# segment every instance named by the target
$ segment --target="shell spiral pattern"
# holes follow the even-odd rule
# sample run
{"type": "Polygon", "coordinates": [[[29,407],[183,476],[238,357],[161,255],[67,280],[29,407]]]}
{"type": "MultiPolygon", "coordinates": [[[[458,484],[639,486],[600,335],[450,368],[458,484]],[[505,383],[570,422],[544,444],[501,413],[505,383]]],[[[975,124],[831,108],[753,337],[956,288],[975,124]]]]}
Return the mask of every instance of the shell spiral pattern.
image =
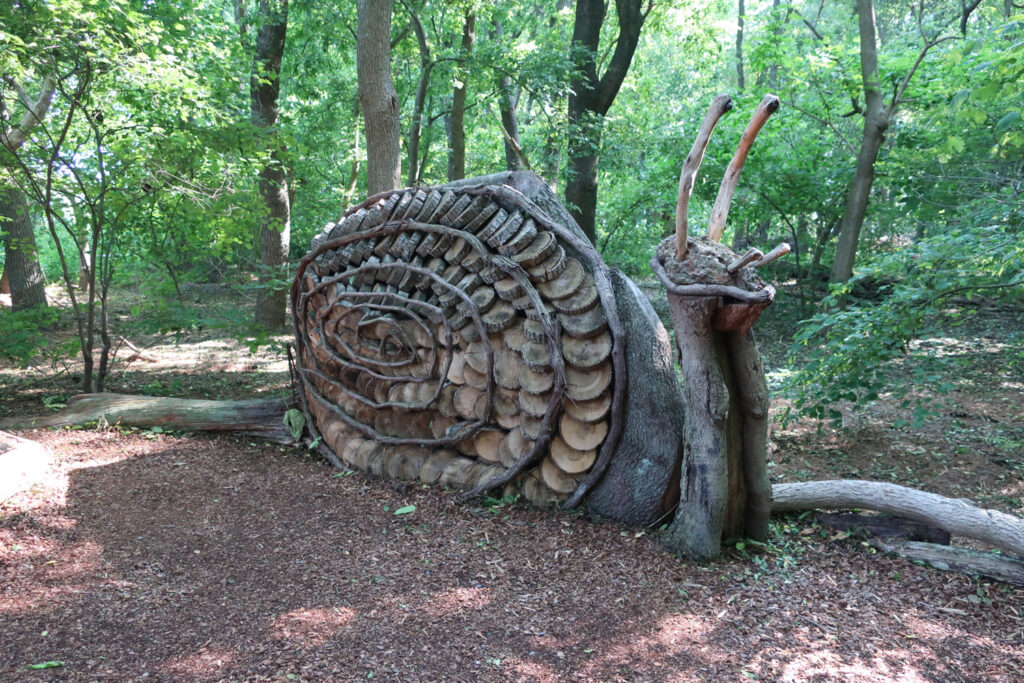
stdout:
{"type": "Polygon", "coordinates": [[[335,465],[355,467],[387,478],[413,478],[478,490],[512,486],[537,504],[564,500],[592,473],[613,422],[613,343],[603,298],[595,281],[595,264],[567,253],[566,236],[529,201],[506,188],[478,187],[457,189],[406,189],[374,196],[325,228],[300,266],[292,293],[298,344],[298,373],[305,406],[335,465]]]}

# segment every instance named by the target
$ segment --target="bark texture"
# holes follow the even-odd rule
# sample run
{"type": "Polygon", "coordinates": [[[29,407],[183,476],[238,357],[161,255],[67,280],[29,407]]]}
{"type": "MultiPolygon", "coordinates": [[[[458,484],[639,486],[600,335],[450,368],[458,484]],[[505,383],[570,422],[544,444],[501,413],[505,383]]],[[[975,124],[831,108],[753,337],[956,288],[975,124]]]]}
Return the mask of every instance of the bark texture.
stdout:
{"type": "Polygon", "coordinates": [[[107,393],[74,395],[60,412],[40,417],[17,417],[0,420],[0,429],[28,429],[75,425],[102,420],[112,425],[120,423],[127,426],[208,431],[235,431],[282,443],[295,443],[281,421],[290,404],[282,399],[262,399],[231,401],[200,400],[107,393]]]}
{"type": "Polygon", "coordinates": [[[469,72],[465,67],[465,62],[471,56],[475,40],[475,14],[466,14],[461,42],[461,57],[459,61],[461,67],[453,93],[451,113],[448,122],[449,144],[450,148],[448,162],[448,179],[453,181],[465,178],[465,161],[466,155],[465,126],[464,122],[469,72]]]}
{"type": "Polygon", "coordinates": [[[283,279],[283,268],[287,265],[290,240],[290,200],[287,176],[274,130],[278,120],[280,85],[280,72],[286,42],[288,10],[288,0],[260,0],[253,71],[250,84],[251,121],[256,127],[267,130],[270,136],[269,159],[259,174],[259,190],[266,210],[259,229],[259,243],[261,270],[255,313],[256,322],[271,330],[283,330],[286,321],[287,291],[285,287],[272,287],[271,281],[283,279]]]}
{"type": "Polygon", "coordinates": [[[884,104],[878,67],[878,55],[874,7],[873,0],[856,0],[860,40],[860,59],[865,102],[864,127],[854,175],[849,186],[831,276],[831,282],[844,282],[851,277],[860,235],[874,178],[874,167],[889,121],[889,115],[884,104]]]}
{"type": "Polygon", "coordinates": [[[357,59],[358,89],[364,115],[366,137],[368,190],[372,194],[399,187],[401,183],[399,104],[392,77],[390,58],[390,36],[393,0],[358,0],[357,59]]]}
{"type": "Polygon", "coordinates": [[[565,197],[573,217],[588,239],[594,242],[596,226],[597,176],[602,123],[628,71],[646,16],[643,0],[616,0],[618,34],[614,50],[604,74],[598,75],[597,54],[608,5],[602,0],[577,0],[572,45],[572,56],[576,66],[571,82],[571,91],[568,99],[569,141],[569,176],[565,191],[565,197]]]}
{"type": "Polygon", "coordinates": [[[46,305],[45,286],[42,269],[38,259],[35,237],[28,204],[22,191],[14,187],[0,188],[0,231],[6,255],[3,278],[9,283],[9,291],[12,301],[12,310],[19,311],[46,305]]]}
{"type": "Polygon", "coordinates": [[[998,511],[980,508],[964,500],[954,499],[893,484],[855,480],[831,480],[785,484],[777,484],[772,487],[774,499],[772,508],[774,512],[820,508],[864,508],[893,514],[924,522],[944,530],[955,536],[962,536],[978,540],[1024,557],[1024,519],[998,511]]]}

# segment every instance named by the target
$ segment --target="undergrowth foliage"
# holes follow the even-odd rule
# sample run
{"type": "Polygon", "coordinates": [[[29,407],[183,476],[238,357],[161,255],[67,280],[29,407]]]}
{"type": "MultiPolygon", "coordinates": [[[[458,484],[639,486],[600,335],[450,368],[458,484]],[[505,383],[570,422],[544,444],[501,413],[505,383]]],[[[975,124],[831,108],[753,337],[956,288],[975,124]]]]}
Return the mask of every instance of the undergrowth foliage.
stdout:
{"type": "MultiPolygon", "coordinates": [[[[1024,283],[1024,247],[1021,225],[956,229],[881,255],[848,282],[833,286],[823,302],[823,311],[801,322],[790,352],[793,371],[783,386],[795,399],[784,420],[799,416],[840,421],[841,415],[834,404],[846,400],[859,407],[878,399],[883,392],[912,412],[912,419],[917,425],[936,409],[935,398],[953,388],[951,381],[939,379],[951,363],[968,363],[972,358],[950,352],[940,338],[944,329],[961,324],[975,310],[959,305],[979,295],[1020,300],[1024,283]],[[913,340],[938,338],[930,343],[912,344],[913,340]],[[905,361],[898,369],[892,366],[899,358],[905,361]]],[[[1010,357],[1009,363],[1021,363],[1021,357],[1010,357]]]]}

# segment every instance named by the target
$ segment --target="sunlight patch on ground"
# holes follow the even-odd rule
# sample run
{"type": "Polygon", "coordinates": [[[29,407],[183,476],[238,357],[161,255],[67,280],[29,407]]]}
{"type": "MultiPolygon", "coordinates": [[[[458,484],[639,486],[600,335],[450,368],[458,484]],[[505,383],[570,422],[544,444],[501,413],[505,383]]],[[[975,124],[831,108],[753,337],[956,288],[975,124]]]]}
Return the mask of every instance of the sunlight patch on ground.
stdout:
{"type": "Polygon", "coordinates": [[[284,613],[276,618],[272,625],[272,630],[276,637],[282,640],[289,641],[303,647],[314,647],[322,644],[349,627],[356,614],[354,610],[346,608],[318,608],[303,608],[284,613]]]}
{"type": "MultiPolygon", "coordinates": [[[[837,652],[830,648],[799,654],[784,663],[778,680],[788,682],[804,681],[820,676],[824,680],[833,680],[887,683],[924,683],[928,679],[915,669],[904,663],[898,669],[880,656],[869,660],[857,658],[852,661],[847,661],[837,652]]],[[[906,652],[894,651],[881,655],[892,655],[891,659],[899,660],[907,656],[906,652]]]]}
{"type": "Polygon", "coordinates": [[[27,538],[23,535],[19,538],[7,529],[0,532],[0,565],[16,567],[21,575],[34,575],[39,578],[30,584],[31,588],[27,590],[23,588],[13,592],[0,589],[0,614],[19,615],[46,609],[58,602],[95,591],[92,575],[99,570],[102,562],[103,546],[93,541],[86,541],[70,544],[54,539],[37,536],[27,538]]]}
{"type": "Polygon", "coordinates": [[[420,607],[418,611],[436,618],[470,609],[480,609],[490,604],[491,598],[487,590],[482,588],[469,588],[461,587],[444,591],[436,595],[420,607]]]}
{"type": "MultiPolygon", "coordinates": [[[[167,661],[160,667],[165,671],[181,680],[201,680],[216,679],[223,675],[222,668],[231,664],[235,657],[235,653],[229,649],[221,648],[213,648],[209,649],[204,647],[195,653],[180,656],[167,661]]],[[[146,672],[136,672],[140,675],[146,672]]]]}

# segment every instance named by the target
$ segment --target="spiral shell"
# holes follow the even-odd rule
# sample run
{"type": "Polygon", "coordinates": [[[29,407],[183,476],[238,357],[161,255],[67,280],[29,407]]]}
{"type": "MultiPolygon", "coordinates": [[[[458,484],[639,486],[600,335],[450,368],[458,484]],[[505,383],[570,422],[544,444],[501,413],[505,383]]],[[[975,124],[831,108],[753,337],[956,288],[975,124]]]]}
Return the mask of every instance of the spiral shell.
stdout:
{"type": "Polygon", "coordinates": [[[595,283],[595,264],[575,257],[564,233],[527,200],[508,188],[402,189],[373,197],[324,229],[301,264],[292,293],[298,345],[298,371],[303,402],[334,462],[393,478],[407,478],[468,488],[520,487],[527,498],[541,504],[564,500],[591,472],[609,433],[614,385],[612,343],[604,302],[595,283]]]}

